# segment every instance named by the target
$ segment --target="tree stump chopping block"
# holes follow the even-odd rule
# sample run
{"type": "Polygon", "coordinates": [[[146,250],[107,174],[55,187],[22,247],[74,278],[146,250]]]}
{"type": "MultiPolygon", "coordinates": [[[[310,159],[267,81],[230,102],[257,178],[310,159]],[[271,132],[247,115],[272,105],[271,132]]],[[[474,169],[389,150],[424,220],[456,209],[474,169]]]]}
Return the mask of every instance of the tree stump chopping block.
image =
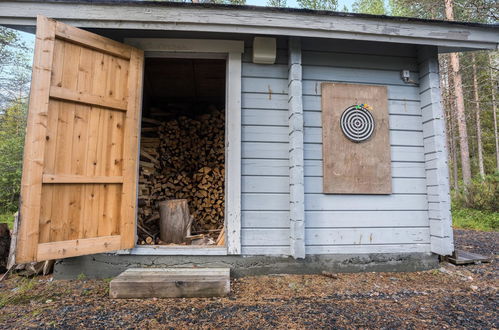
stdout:
{"type": "Polygon", "coordinates": [[[190,231],[192,220],[189,210],[187,199],[175,199],[164,201],[159,203],[160,215],[160,220],[159,224],[160,230],[160,236],[161,242],[179,244],[184,242],[190,231]]]}

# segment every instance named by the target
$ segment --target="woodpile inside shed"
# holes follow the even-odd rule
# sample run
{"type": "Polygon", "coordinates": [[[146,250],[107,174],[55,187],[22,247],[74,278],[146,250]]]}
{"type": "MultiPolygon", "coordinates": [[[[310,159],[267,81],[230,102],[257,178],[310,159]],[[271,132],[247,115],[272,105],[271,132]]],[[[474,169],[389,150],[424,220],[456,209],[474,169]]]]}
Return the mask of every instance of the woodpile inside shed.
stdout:
{"type": "MultiPolygon", "coordinates": [[[[216,245],[224,245],[224,192],[225,170],[225,111],[214,106],[194,109],[170,105],[167,109],[151,108],[142,120],[139,177],[138,204],[138,222],[137,227],[139,245],[149,244],[216,245]],[[188,226],[177,224],[184,228],[184,240],[166,241],[160,239],[168,236],[160,235],[162,225],[171,227],[171,212],[160,212],[160,202],[173,200],[186,200],[191,221],[188,226]]],[[[175,218],[186,219],[183,215],[176,214],[175,218]]]]}

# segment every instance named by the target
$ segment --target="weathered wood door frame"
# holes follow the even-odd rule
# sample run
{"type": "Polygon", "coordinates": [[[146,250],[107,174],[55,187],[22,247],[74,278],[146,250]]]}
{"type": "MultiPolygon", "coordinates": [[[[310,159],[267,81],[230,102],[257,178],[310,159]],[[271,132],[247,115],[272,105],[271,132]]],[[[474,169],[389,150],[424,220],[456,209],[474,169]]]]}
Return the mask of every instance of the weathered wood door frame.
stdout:
{"type": "Polygon", "coordinates": [[[225,224],[227,239],[227,247],[217,247],[153,246],[149,247],[139,246],[129,250],[119,252],[129,254],[152,255],[216,255],[241,254],[241,123],[241,58],[244,51],[244,42],[231,40],[187,39],[143,38],[125,38],[125,43],[143,50],[146,57],[181,58],[195,58],[206,59],[215,58],[226,59],[226,93],[225,166],[226,170],[225,181],[225,224]]]}

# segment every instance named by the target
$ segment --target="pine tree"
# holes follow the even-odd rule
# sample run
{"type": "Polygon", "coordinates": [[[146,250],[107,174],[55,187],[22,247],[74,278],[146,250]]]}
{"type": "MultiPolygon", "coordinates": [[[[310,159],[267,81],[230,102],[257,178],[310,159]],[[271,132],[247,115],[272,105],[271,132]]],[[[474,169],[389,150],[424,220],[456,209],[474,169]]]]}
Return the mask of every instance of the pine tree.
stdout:
{"type": "Polygon", "coordinates": [[[372,14],[377,15],[385,15],[387,14],[387,10],[386,8],[383,0],[357,0],[353,3],[352,8],[353,12],[360,13],[372,14]]]}
{"type": "Polygon", "coordinates": [[[286,7],[287,5],[287,1],[285,0],[268,0],[267,2],[267,6],[272,7],[286,7]]]}
{"type": "Polygon", "coordinates": [[[483,154],[482,136],[481,121],[481,117],[480,112],[481,112],[479,96],[478,87],[477,73],[476,62],[476,57],[474,53],[472,53],[472,59],[473,81],[473,92],[475,107],[476,129],[476,133],[477,147],[478,157],[479,173],[482,180],[485,176],[484,163],[483,154]]]}
{"type": "Polygon", "coordinates": [[[336,11],[338,7],[338,0],[297,0],[298,3],[300,7],[308,9],[319,10],[325,10],[336,11]]]}
{"type": "MultiPolygon", "coordinates": [[[[467,186],[471,183],[471,171],[469,151],[468,136],[464,102],[462,83],[462,78],[460,70],[460,66],[459,55],[456,53],[450,53],[450,65],[454,78],[455,103],[457,118],[458,130],[460,141],[461,168],[464,185],[467,186]]],[[[454,20],[453,8],[453,4],[452,0],[445,0],[445,12],[447,20],[454,20]]]]}

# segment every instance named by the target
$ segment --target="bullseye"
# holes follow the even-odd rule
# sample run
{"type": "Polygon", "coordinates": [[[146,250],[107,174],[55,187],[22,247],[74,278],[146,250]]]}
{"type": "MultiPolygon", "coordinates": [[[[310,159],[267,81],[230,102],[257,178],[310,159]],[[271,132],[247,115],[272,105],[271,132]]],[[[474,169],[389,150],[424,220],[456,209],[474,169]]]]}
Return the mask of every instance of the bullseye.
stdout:
{"type": "Polygon", "coordinates": [[[364,105],[353,105],[346,109],[343,113],[340,119],[340,123],[343,134],[351,141],[357,143],[363,142],[369,139],[372,135],[374,131],[375,125],[374,117],[372,116],[371,112],[364,107],[364,105]]]}

